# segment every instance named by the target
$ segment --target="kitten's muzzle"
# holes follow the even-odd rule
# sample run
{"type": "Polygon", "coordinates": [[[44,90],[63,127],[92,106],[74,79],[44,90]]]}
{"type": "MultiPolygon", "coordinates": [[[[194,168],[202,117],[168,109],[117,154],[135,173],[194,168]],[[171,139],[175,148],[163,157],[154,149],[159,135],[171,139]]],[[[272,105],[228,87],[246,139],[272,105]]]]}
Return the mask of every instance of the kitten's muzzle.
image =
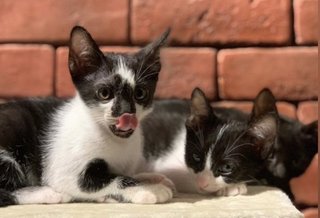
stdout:
{"type": "Polygon", "coordinates": [[[134,131],[137,128],[138,124],[138,120],[135,114],[128,113],[124,113],[116,119],[116,124],[110,126],[110,130],[117,136],[123,138],[128,138],[134,131]]]}
{"type": "Polygon", "coordinates": [[[133,130],[136,129],[137,125],[138,125],[138,121],[135,114],[125,113],[118,117],[117,121],[115,125],[117,129],[123,131],[127,131],[131,129],[133,130]]]}

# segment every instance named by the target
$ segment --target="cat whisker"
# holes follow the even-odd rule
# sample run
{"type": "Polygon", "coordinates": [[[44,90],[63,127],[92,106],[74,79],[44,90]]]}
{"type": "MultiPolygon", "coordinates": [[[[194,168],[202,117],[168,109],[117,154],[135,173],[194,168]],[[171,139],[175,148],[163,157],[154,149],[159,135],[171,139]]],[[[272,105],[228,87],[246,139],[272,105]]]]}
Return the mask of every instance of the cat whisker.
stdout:
{"type": "Polygon", "coordinates": [[[250,145],[254,146],[254,144],[250,143],[244,143],[239,145],[238,145],[230,149],[229,149],[225,152],[224,152],[226,156],[227,156],[233,151],[241,147],[246,145],[250,145]]]}
{"type": "Polygon", "coordinates": [[[137,80],[138,81],[140,81],[144,79],[142,78],[146,75],[145,74],[149,68],[153,66],[154,65],[160,61],[158,60],[156,60],[153,62],[145,69],[144,70],[141,74],[139,73],[137,80]]]}
{"type": "MultiPolygon", "coordinates": [[[[240,134],[230,146],[229,145],[228,143],[227,150],[228,150],[234,146],[240,139],[242,137],[246,134],[246,131],[244,131],[244,132],[240,134]]],[[[229,151],[226,151],[226,153],[229,153],[229,151]]]]}

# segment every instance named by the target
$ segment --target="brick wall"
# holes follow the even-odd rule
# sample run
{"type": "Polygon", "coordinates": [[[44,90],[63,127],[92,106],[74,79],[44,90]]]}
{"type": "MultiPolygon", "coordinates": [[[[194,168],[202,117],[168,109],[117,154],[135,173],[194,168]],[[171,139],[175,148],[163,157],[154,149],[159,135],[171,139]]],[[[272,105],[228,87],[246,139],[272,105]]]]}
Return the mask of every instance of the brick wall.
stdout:
{"type": "Polygon", "coordinates": [[[75,25],[84,25],[105,51],[133,51],[158,35],[170,25],[172,29],[169,47],[162,51],[163,67],[156,94],[159,98],[169,98],[173,97],[188,98],[193,88],[198,86],[204,89],[215,105],[234,107],[249,111],[252,106],[251,100],[262,87],[269,87],[279,100],[278,107],[281,113],[307,123],[317,118],[318,114],[317,92],[319,83],[317,78],[318,62],[317,37],[318,31],[317,0],[174,0],[68,0],[63,1],[49,0],[30,0],[26,1],[14,0],[0,0],[0,98],[5,99],[15,97],[56,95],[60,97],[73,96],[74,90],[67,68],[67,46],[70,29],[75,25]]]}

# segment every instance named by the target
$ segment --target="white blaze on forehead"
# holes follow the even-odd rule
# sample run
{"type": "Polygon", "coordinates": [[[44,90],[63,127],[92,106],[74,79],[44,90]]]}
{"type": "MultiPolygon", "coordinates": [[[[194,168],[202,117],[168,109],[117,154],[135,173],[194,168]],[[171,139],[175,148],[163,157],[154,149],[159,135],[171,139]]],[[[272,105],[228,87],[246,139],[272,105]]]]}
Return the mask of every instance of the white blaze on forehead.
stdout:
{"type": "Polygon", "coordinates": [[[123,79],[127,81],[133,88],[135,85],[134,73],[133,73],[132,69],[128,68],[128,67],[125,63],[125,62],[122,57],[119,57],[117,65],[115,72],[115,73],[119,74],[122,78],[123,79]]]}
{"type": "Polygon", "coordinates": [[[208,152],[206,160],[205,169],[206,170],[210,171],[211,170],[212,162],[212,156],[211,158],[212,154],[212,149],[210,148],[208,152]]]}

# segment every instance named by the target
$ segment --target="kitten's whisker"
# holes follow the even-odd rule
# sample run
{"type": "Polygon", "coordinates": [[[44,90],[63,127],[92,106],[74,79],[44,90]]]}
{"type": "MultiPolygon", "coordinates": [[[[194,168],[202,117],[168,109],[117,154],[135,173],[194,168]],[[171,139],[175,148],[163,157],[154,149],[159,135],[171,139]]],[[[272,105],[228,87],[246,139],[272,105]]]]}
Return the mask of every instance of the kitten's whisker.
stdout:
{"type": "Polygon", "coordinates": [[[228,153],[225,154],[228,155],[233,151],[234,151],[234,150],[246,145],[253,145],[254,147],[254,144],[247,142],[249,143],[244,143],[236,146],[232,148],[229,150],[228,149],[228,153]]]}
{"type": "Polygon", "coordinates": [[[242,154],[240,153],[235,153],[233,154],[229,154],[224,158],[227,159],[233,159],[230,157],[235,156],[240,156],[244,158],[245,159],[249,159],[242,154]]]}
{"type": "Polygon", "coordinates": [[[142,79],[144,75],[147,71],[148,69],[160,61],[158,60],[156,60],[153,62],[145,69],[144,70],[141,74],[138,75],[137,81],[143,80],[142,79]]]}
{"type": "MultiPolygon", "coordinates": [[[[227,150],[228,148],[228,150],[234,146],[240,139],[240,138],[244,136],[247,131],[245,131],[239,135],[231,145],[230,147],[228,143],[227,150]]],[[[226,153],[229,153],[229,151],[226,151],[226,153]]]]}

